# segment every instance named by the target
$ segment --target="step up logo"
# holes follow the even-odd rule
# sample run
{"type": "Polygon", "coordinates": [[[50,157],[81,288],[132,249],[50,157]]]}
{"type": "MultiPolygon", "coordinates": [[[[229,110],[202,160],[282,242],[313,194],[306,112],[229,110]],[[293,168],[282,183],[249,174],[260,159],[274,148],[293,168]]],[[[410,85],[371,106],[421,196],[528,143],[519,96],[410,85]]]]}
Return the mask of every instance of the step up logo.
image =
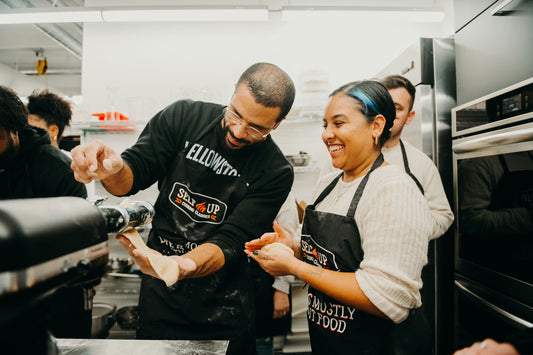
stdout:
{"type": "Polygon", "coordinates": [[[223,202],[215,198],[191,191],[187,186],[176,182],[174,185],[169,197],[171,203],[182,211],[192,220],[199,223],[219,224],[223,222],[227,209],[227,205],[223,202]]]}

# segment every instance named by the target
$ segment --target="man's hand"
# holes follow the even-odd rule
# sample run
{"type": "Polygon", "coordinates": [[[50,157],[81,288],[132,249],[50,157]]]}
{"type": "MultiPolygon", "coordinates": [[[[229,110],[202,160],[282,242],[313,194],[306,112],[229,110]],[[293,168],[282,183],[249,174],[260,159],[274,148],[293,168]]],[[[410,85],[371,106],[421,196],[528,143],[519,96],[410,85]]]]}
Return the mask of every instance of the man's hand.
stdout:
{"type": "Polygon", "coordinates": [[[119,172],[125,164],[119,154],[99,140],[95,140],[91,142],[78,146],[71,150],[72,158],[71,169],[73,170],[75,179],[83,183],[88,183],[94,180],[103,180],[110,176],[119,172]]]}
{"type": "Polygon", "coordinates": [[[290,308],[289,295],[281,291],[277,290],[275,290],[273,298],[274,311],[273,316],[274,319],[283,317],[284,316],[289,312],[290,308]]]}
{"type": "MultiPolygon", "coordinates": [[[[139,266],[140,269],[143,273],[165,281],[159,273],[154,268],[152,262],[149,257],[149,254],[160,256],[162,255],[157,251],[146,246],[142,248],[136,248],[126,237],[119,235],[115,236],[126,249],[128,253],[139,266]]],[[[190,274],[195,271],[197,267],[195,262],[191,259],[180,256],[166,256],[176,262],[179,268],[179,273],[178,280],[184,279],[190,274]]]]}

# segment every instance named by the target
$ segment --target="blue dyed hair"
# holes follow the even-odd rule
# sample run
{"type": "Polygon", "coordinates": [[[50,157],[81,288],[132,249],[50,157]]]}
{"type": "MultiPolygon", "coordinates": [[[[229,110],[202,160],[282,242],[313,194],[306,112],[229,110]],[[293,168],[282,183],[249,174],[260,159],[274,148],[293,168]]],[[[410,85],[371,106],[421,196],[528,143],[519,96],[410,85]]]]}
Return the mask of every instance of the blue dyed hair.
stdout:
{"type": "Polygon", "coordinates": [[[377,115],[383,115],[386,121],[384,129],[380,137],[380,141],[381,147],[390,137],[390,130],[396,117],[396,112],[393,100],[384,85],[377,81],[371,80],[364,80],[349,83],[342,86],[331,93],[330,97],[339,94],[345,95],[355,100],[361,112],[366,118],[369,123],[372,123],[377,115]]]}

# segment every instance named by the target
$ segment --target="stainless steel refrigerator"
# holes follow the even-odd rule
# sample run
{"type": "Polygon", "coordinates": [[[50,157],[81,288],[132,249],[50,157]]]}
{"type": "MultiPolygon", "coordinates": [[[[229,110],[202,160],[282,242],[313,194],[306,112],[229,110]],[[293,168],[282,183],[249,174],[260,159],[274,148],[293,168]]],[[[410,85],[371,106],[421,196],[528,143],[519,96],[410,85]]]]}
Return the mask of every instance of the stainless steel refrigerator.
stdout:
{"type": "MultiPolygon", "coordinates": [[[[400,74],[409,79],[416,88],[414,107],[416,113],[413,121],[403,129],[402,138],[421,150],[431,158],[439,170],[444,187],[451,206],[453,205],[452,155],[451,146],[451,110],[456,104],[455,46],[452,38],[420,38],[376,75],[376,80],[391,74],[400,74]]],[[[444,235],[430,243],[428,253],[428,265],[424,268],[422,278],[423,282],[422,297],[423,306],[427,317],[434,328],[434,351],[436,355],[450,354],[453,346],[453,295],[454,251],[453,225],[444,235]]]]}

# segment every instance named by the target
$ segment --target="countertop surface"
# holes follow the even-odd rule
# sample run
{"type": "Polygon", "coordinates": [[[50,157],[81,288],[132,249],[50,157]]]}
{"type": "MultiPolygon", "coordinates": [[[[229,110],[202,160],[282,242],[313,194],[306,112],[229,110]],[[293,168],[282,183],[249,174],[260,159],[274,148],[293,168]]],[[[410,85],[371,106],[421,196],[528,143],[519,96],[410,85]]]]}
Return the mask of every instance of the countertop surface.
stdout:
{"type": "Polygon", "coordinates": [[[58,354],[63,355],[115,355],[119,354],[136,355],[165,355],[169,354],[178,355],[193,354],[198,355],[225,354],[229,342],[225,340],[141,340],[119,339],[56,339],[58,354]]]}

